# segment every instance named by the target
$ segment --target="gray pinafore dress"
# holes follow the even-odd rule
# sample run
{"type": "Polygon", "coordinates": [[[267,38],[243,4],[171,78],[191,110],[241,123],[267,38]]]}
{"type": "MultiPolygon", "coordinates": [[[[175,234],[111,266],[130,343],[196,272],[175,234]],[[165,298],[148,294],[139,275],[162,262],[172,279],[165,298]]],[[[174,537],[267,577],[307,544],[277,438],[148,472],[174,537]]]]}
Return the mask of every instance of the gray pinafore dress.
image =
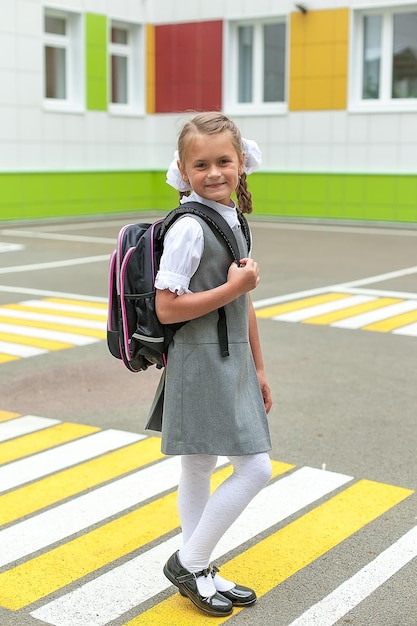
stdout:
{"type": "MultiPolygon", "coordinates": [[[[248,295],[244,294],[226,306],[229,349],[230,357],[221,357],[217,329],[218,314],[217,310],[187,323],[177,331],[169,348],[167,364],[165,371],[162,423],[162,452],[168,455],[202,454],[231,456],[252,454],[271,450],[271,444],[267,418],[249,343],[248,322],[248,295]]],[[[190,290],[194,292],[211,289],[225,282],[231,258],[223,239],[200,218],[193,216],[202,225],[204,237],[204,252],[199,266],[190,283],[190,290]]],[[[240,228],[235,233],[242,258],[247,256],[246,243],[240,228]]],[[[146,427],[151,428],[152,417],[146,427]]]]}

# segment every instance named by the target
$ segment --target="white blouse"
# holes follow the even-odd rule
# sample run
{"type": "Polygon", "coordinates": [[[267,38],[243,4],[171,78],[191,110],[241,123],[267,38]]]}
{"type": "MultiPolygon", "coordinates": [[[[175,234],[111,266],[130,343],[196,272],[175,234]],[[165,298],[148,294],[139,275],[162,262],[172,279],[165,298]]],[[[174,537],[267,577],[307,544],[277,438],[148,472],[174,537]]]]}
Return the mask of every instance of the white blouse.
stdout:
{"type": "MultiPolygon", "coordinates": [[[[164,241],[164,250],[161,258],[160,267],[155,280],[155,288],[160,289],[168,289],[172,292],[181,295],[185,293],[190,293],[189,284],[192,277],[198,268],[204,249],[204,241],[203,230],[199,222],[194,218],[185,216],[174,223],[167,232],[164,241]]],[[[193,201],[205,204],[219,212],[233,230],[240,230],[240,224],[238,219],[235,205],[227,206],[201,197],[193,191],[190,196],[181,198],[181,203],[193,201]]]]}

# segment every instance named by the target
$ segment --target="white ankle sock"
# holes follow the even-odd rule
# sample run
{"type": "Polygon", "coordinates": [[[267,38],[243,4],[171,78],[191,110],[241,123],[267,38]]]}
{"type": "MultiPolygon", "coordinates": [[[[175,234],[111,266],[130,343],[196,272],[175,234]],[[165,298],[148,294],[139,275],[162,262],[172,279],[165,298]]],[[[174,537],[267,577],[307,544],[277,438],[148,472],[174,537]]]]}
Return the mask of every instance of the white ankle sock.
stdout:
{"type": "MultiPolygon", "coordinates": [[[[201,575],[196,578],[196,582],[198,590],[201,596],[205,597],[212,597],[216,593],[216,589],[211,572],[207,576],[201,575]]],[[[193,568],[190,569],[187,564],[187,562],[184,563],[184,561],[181,556],[181,549],[178,555],[179,559],[184,568],[191,572],[193,571],[193,568]]]]}
{"type": "Polygon", "coordinates": [[[230,591],[234,586],[235,588],[235,583],[223,578],[217,573],[216,573],[213,579],[214,585],[217,591],[221,593],[223,591],[230,591]]]}
{"type": "Polygon", "coordinates": [[[216,588],[213,581],[211,574],[207,576],[199,576],[196,580],[197,587],[200,595],[206,598],[211,597],[216,594],[216,588]]]}

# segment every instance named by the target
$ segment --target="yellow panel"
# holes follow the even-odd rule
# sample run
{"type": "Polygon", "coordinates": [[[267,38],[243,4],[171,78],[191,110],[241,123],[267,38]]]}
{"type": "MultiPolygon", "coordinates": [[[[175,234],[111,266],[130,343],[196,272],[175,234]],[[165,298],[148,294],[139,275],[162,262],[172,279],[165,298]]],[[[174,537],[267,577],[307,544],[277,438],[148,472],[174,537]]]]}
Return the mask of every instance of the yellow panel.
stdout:
{"type": "Polygon", "coordinates": [[[79,319],[83,319],[97,321],[103,321],[107,315],[107,309],[98,309],[96,314],[72,311],[43,308],[21,304],[12,304],[10,305],[4,305],[4,309],[44,314],[56,316],[57,318],[62,317],[67,317],[79,319]]]}
{"type": "Polygon", "coordinates": [[[334,74],[333,57],[333,51],[332,46],[327,43],[308,46],[306,55],[305,71],[305,75],[310,78],[323,77],[330,77],[334,74]]]}
{"type": "Polygon", "coordinates": [[[331,108],[334,110],[342,110],[346,109],[347,105],[347,78],[343,77],[339,78],[335,77],[332,81],[332,104],[331,108]]]}
{"type": "Polygon", "coordinates": [[[0,363],[4,363],[18,360],[20,358],[18,357],[0,353],[0,363]]]}
{"type": "Polygon", "coordinates": [[[288,105],[290,111],[301,111],[306,110],[305,99],[306,82],[303,77],[299,78],[291,79],[289,94],[289,101],[288,105]]]}
{"type": "Polygon", "coordinates": [[[155,113],[155,26],[148,24],[146,28],[147,48],[146,52],[147,56],[147,79],[146,83],[147,87],[147,113],[150,114],[155,113]]]}
{"type": "Polygon", "coordinates": [[[5,421],[7,421],[21,416],[22,415],[18,413],[1,410],[0,411],[0,422],[5,421]]]}
{"type": "Polygon", "coordinates": [[[328,293],[320,295],[291,301],[256,310],[256,316],[260,318],[270,318],[285,313],[298,310],[312,306],[351,297],[351,294],[331,293],[328,293]]]}
{"type": "MultiPolygon", "coordinates": [[[[413,493],[413,491],[370,481],[362,480],[296,520],[262,541],[257,543],[222,567],[221,573],[229,580],[239,580],[254,587],[259,598],[300,570],[314,561],[413,493]]],[[[202,614],[188,600],[183,598],[177,593],[130,621],[124,626],[159,626],[164,623],[173,626],[213,626],[213,618],[202,614]]],[[[241,609],[235,609],[233,616],[215,619],[215,624],[221,624],[233,618],[241,609]]]]}
{"type": "Polygon", "coordinates": [[[344,80],[347,75],[348,55],[348,51],[347,47],[345,43],[334,43],[331,50],[332,54],[332,75],[342,77],[344,80]]]}
{"type": "Polygon", "coordinates": [[[69,305],[84,306],[92,308],[97,308],[99,312],[100,310],[106,313],[108,306],[106,303],[100,303],[100,302],[77,300],[57,298],[51,298],[53,297],[44,299],[45,302],[52,302],[69,305]]]}
{"type": "Polygon", "coordinates": [[[45,339],[41,339],[33,337],[10,334],[11,333],[0,333],[0,341],[7,342],[39,348],[52,351],[57,350],[65,349],[73,346],[73,344],[56,341],[45,339]]]}
{"type": "Polygon", "coordinates": [[[97,427],[68,423],[62,423],[53,426],[6,441],[0,444],[0,454],[1,464],[7,463],[24,457],[53,447],[85,436],[101,430],[97,427]]]}
{"type": "Polygon", "coordinates": [[[335,14],[335,18],[333,26],[334,37],[334,41],[343,42],[348,42],[349,38],[349,8],[341,8],[334,12],[335,14]]]}
{"type": "Polygon", "coordinates": [[[338,9],[336,10],[310,11],[305,15],[298,13],[291,14],[290,85],[289,110],[332,110],[345,109],[347,104],[348,33],[349,25],[349,9],[338,9]]]}
{"type": "Polygon", "coordinates": [[[389,332],[396,329],[407,325],[417,321],[417,311],[413,311],[405,313],[391,317],[387,319],[379,321],[363,327],[362,329],[366,330],[382,332],[389,332]]]}
{"type": "Polygon", "coordinates": [[[0,321],[9,325],[23,325],[28,327],[41,328],[52,330],[56,330],[65,333],[65,332],[79,335],[88,336],[100,339],[106,339],[107,334],[105,330],[94,329],[82,327],[53,323],[40,322],[31,320],[22,320],[1,316],[1,308],[0,310],[0,321]]]}
{"type": "Polygon", "coordinates": [[[290,67],[290,74],[293,79],[299,77],[303,77],[306,72],[306,46],[293,46],[291,50],[290,67]]]}

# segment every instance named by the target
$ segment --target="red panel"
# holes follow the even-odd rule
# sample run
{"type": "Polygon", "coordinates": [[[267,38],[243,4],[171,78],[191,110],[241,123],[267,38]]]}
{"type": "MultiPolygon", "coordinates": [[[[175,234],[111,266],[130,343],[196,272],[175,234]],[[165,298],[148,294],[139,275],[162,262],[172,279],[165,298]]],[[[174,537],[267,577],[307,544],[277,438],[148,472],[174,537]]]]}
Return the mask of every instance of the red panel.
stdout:
{"type": "Polygon", "coordinates": [[[222,60],[222,21],[203,22],[169,25],[159,25],[155,27],[155,113],[180,112],[191,110],[221,110],[222,60]]]}

